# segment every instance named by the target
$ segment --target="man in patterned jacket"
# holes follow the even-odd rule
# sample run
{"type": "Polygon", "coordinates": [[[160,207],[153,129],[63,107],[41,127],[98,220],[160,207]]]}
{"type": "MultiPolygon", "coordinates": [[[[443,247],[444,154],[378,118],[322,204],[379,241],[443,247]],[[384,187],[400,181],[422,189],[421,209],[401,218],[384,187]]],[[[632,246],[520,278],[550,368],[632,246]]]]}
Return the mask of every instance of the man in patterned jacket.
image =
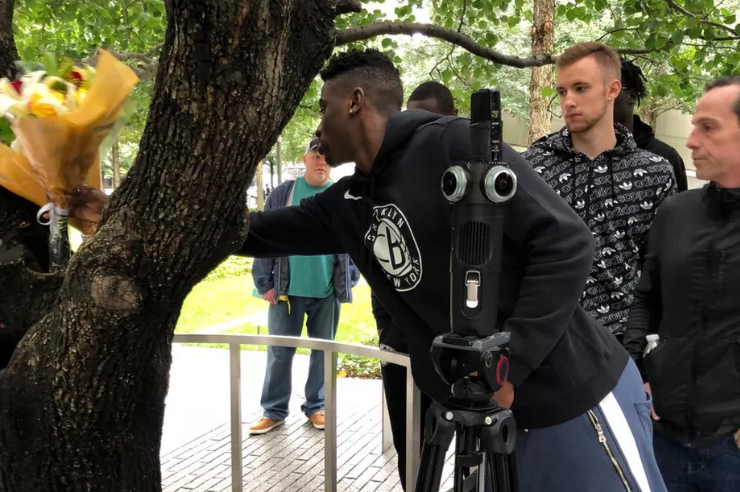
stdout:
{"type": "Polygon", "coordinates": [[[586,223],[595,237],[596,247],[594,262],[581,302],[584,309],[621,340],[638,280],[648,232],[657,208],[666,197],[677,192],[672,165],[663,158],[638,148],[630,132],[623,125],[613,123],[614,102],[622,90],[620,79],[621,65],[619,55],[611,48],[599,42],[584,42],[568,48],[557,60],[557,91],[566,127],[537,141],[523,154],[531,165],[571,206],[586,223]]]}

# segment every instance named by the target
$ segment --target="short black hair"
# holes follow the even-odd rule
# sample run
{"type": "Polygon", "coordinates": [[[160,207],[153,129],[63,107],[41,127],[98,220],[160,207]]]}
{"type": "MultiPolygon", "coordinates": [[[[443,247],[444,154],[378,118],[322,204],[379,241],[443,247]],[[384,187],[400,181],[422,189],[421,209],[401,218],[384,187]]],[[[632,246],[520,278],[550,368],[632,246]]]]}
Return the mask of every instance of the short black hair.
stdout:
{"type": "Polygon", "coordinates": [[[420,101],[430,99],[436,100],[440,110],[447,114],[453,113],[455,109],[455,103],[451,91],[444,85],[435,81],[427,81],[418,86],[411,94],[409,97],[408,102],[415,101],[420,101]]]}
{"type": "MultiPolygon", "coordinates": [[[[704,91],[706,93],[713,89],[721,87],[734,86],[740,86],[740,74],[735,76],[718,78],[706,84],[704,91]]],[[[740,96],[733,102],[733,111],[736,115],[740,124],[740,96]]]]}
{"type": "Polygon", "coordinates": [[[634,63],[634,61],[622,59],[621,64],[621,80],[624,87],[625,87],[635,95],[638,105],[639,105],[642,99],[646,96],[647,92],[645,84],[646,79],[640,67],[634,63]]]}
{"type": "Polygon", "coordinates": [[[325,83],[343,76],[356,87],[361,87],[367,92],[372,94],[372,100],[377,109],[383,111],[400,110],[403,103],[403,87],[399,71],[389,57],[377,50],[373,49],[358,50],[354,49],[349,51],[335,55],[329,61],[326,67],[321,71],[320,76],[325,83]]]}

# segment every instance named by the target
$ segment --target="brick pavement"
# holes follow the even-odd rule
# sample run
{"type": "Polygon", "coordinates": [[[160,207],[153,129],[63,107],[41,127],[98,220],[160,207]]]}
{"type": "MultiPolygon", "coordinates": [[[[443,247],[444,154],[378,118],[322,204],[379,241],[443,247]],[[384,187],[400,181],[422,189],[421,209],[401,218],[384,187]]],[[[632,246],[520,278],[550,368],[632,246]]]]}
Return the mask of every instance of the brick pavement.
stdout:
{"type": "MultiPolygon", "coordinates": [[[[248,436],[248,423],[243,424],[243,483],[245,492],[322,491],[324,484],[324,446],[323,433],[310,426],[301,414],[289,416],[285,425],[265,435],[248,436]]],[[[339,404],[337,467],[338,492],[402,492],[397,474],[396,453],[392,448],[383,453],[381,449],[381,411],[379,403],[373,407],[344,412],[339,404]]],[[[162,456],[163,492],[231,492],[230,438],[229,425],[225,423],[189,443],[162,456]]],[[[445,471],[445,487],[451,486],[449,480],[451,460],[449,458],[445,471]]],[[[255,412],[248,420],[257,419],[261,413],[255,412]]]]}

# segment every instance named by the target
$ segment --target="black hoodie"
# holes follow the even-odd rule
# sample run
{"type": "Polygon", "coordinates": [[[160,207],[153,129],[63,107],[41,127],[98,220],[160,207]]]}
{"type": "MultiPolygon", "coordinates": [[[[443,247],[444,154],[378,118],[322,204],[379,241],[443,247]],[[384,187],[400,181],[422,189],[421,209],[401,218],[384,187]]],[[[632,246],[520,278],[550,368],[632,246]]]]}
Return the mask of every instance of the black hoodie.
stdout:
{"type": "MultiPolygon", "coordinates": [[[[385,308],[402,328],[409,347],[414,378],[419,388],[439,402],[451,391],[436,373],[429,354],[433,337],[450,331],[449,312],[451,207],[440,191],[441,174],[453,161],[466,160],[470,154],[469,120],[417,111],[393,113],[370,176],[359,170],[322,193],[302,201],[300,206],[250,214],[250,233],[240,253],[251,256],[309,255],[348,252],[385,308]]],[[[580,219],[514,150],[504,145],[504,157],[518,177],[518,191],[508,204],[503,248],[498,328],[512,332],[510,380],[516,389],[513,407],[520,428],[549,427],[574,418],[598,404],[614,387],[629,358],[625,350],[577,305],[592,263],[594,244],[591,234],[580,219]]]]}

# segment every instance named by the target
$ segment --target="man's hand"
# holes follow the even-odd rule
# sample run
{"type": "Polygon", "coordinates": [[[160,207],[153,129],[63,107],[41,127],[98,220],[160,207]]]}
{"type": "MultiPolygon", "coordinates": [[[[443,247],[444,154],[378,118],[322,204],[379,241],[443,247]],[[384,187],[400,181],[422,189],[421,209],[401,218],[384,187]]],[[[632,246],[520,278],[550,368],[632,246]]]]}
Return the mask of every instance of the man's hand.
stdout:
{"type": "Polygon", "coordinates": [[[72,207],[70,213],[71,216],[78,219],[96,224],[100,222],[102,211],[108,199],[107,195],[98,189],[87,186],[82,186],[76,192],[71,195],[71,199],[72,207]]]}
{"type": "Polygon", "coordinates": [[[275,289],[273,288],[263,294],[262,293],[262,298],[267,301],[271,304],[273,305],[277,305],[278,301],[277,297],[275,293],[275,289]]]}
{"type": "Polygon", "coordinates": [[[738,430],[734,435],[734,439],[739,450],[740,448],[740,429],[738,429],[738,430]]]}
{"type": "MultiPolygon", "coordinates": [[[[652,406],[651,409],[651,417],[652,417],[654,421],[658,421],[662,420],[660,418],[655,412],[654,406],[652,406]]],[[[644,390],[649,394],[652,396],[651,388],[649,383],[644,383],[644,390]]]]}
{"type": "Polygon", "coordinates": [[[512,383],[506,381],[502,387],[498,391],[494,393],[493,398],[494,402],[500,407],[504,409],[510,409],[513,403],[514,397],[514,387],[512,383]]]}

